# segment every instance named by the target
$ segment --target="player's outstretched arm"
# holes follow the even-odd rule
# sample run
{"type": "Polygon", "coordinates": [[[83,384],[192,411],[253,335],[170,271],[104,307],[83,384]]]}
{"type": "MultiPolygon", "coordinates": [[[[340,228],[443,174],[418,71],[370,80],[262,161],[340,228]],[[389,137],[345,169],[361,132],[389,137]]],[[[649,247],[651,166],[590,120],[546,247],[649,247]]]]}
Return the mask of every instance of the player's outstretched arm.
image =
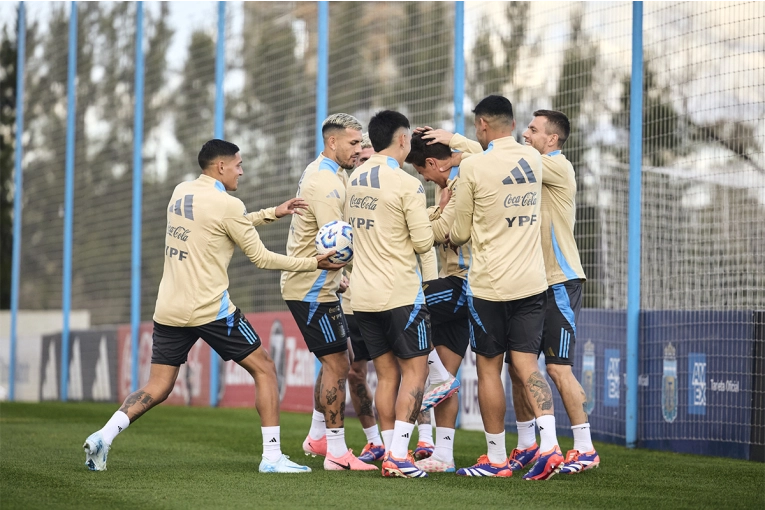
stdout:
{"type": "Polygon", "coordinates": [[[251,222],[252,226],[258,226],[271,223],[284,216],[295,214],[302,215],[302,209],[308,208],[308,205],[303,198],[292,198],[283,203],[278,206],[262,209],[258,211],[246,214],[246,218],[251,222]]]}

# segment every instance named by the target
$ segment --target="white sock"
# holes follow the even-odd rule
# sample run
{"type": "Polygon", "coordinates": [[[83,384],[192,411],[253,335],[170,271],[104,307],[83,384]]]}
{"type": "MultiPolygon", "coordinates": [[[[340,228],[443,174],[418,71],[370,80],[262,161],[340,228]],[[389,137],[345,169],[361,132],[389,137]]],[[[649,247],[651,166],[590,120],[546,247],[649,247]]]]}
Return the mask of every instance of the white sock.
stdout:
{"type": "Polygon", "coordinates": [[[376,445],[383,445],[383,442],[381,438],[377,424],[376,424],[371,427],[363,429],[367,439],[367,442],[376,445]]]}
{"type": "Polygon", "coordinates": [[[594,446],[592,443],[589,423],[583,423],[585,424],[575,425],[571,427],[574,438],[574,449],[581,453],[585,453],[594,450],[594,446]]]}
{"type": "Polygon", "coordinates": [[[105,442],[110,445],[115,437],[130,425],[130,421],[127,415],[124,412],[117,410],[100,431],[101,432],[105,442]]]}
{"type": "Polygon", "coordinates": [[[485,431],[489,461],[494,464],[504,464],[508,459],[505,442],[505,433],[491,434],[485,431]]]}
{"type": "Polygon", "coordinates": [[[558,445],[555,424],[555,419],[554,415],[546,415],[535,418],[540,431],[540,452],[545,453],[558,445]]]}
{"type": "Polygon", "coordinates": [[[445,463],[450,464],[454,462],[453,453],[455,430],[454,428],[436,427],[436,442],[434,452],[432,457],[445,463]]]}
{"type": "Polygon", "coordinates": [[[395,430],[391,429],[389,430],[385,430],[381,431],[381,434],[383,442],[386,452],[390,450],[394,431],[395,430]]]}
{"type": "Polygon", "coordinates": [[[532,447],[536,442],[535,426],[536,422],[534,418],[531,421],[521,422],[516,421],[518,432],[518,443],[517,450],[523,450],[532,447]]]}
{"type": "Polygon", "coordinates": [[[263,438],[263,457],[269,461],[272,462],[278,461],[282,454],[280,447],[280,426],[274,426],[270,427],[261,427],[263,438]]]}
{"type": "Polygon", "coordinates": [[[390,451],[392,456],[399,459],[403,459],[407,457],[409,444],[414,428],[414,424],[397,420],[396,419],[395,423],[390,451]]]}
{"type": "Polygon", "coordinates": [[[309,431],[309,435],[311,439],[317,440],[321,439],[326,433],[325,419],[324,414],[314,409],[312,418],[311,427],[309,431]]]}
{"type": "Polygon", "coordinates": [[[438,385],[448,380],[451,376],[441,361],[435,348],[428,354],[429,381],[431,385],[438,385]]]}
{"type": "Polygon", "coordinates": [[[432,445],[433,443],[432,428],[432,424],[418,424],[418,441],[427,443],[432,445]]]}
{"type": "Polygon", "coordinates": [[[327,452],[337,458],[341,457],[347,453],[348,449],[345,440],[344,428],[331,428],[327,430],[327,452]]]}

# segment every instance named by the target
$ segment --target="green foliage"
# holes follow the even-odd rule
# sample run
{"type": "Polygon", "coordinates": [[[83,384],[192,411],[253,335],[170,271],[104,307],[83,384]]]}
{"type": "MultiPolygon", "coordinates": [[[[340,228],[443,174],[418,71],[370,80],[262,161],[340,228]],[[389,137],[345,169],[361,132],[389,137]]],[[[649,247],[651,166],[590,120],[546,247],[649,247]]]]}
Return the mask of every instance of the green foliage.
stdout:
{"type": "MultiPolygon", "coordinates": [[[[293,475],[259,474],[257,468],[262,450],[258,416],[254,409],[222,409],[161,406],[150,411],[115,440],[106,472],[89,472],[80,446],[88,434],[100,427],[116,408],[116,404],[70,403],[0,404],[0,449],[0,489],[4,509],[27,508],[254,508],[323,508],[337,505],[364,509],[419,508],[430,506],[439,510],[475,508],[560,508],[563,503],[568,508],[761,508],[765,502],[761,485],[765,470],[764,464],[737,460],[667,453],[595,443],[602,459],[601,468],[578,475],[559,475],[546,482],[529,482],[516,475],[508,479],[464,478],[441,472],[421,480],[386,479],[377,472],[324,472],[321,457],[303,457],[301,445],[310,424],[310,414],[281,413],[281,443],[284,452],[313,469],[313,473],[293,475]]],[[[458,430],[455,455],[457,467],[472,465],[486,447],[484,433],[458,430]]],[[[357,452],[366,440],[357,419],[346,419],[346,441],[357,452]]],[[[560,438],[563,450],[572,446],[571,438],[560,438]]],[[[507,445],[515,444],[515,436],[508,434],[507,445]]]]}
{"type": "Polygon", "coordinates": [[[12,227],[14,202],[12,193],[14,173],[14,167],[16,107],[17,53],[17,44],[11,40],[8,31],[8,26],[4,26],[0,38],[0,309],[10,309],[13,236],[12,227]]]}

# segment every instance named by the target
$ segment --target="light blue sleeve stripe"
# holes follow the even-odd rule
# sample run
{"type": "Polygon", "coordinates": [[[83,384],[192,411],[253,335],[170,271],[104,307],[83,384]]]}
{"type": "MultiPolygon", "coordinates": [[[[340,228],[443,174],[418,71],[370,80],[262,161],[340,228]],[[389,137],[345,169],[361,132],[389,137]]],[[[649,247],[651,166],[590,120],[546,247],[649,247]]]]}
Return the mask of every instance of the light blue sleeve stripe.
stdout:
{"type": "Polygon", "coordinates": [[[571,268],[561,250],[558,243],[555,234],[554,227],[555,226],[551,225],[551,235],[554,252],[558,263],[567,279],[572,280],[580,279],[580,276],[571,268]]]}
{"type": "Polygon", "coordinates": [[[556,284],[552,286],[557,306],[571,326],[574,333],[576,335],[575,315],[571,306],[567,290],[563,284],[556,284]]]}
{"type": "Polygon", "coordinates": [[[228,310],[230,302],[229,297],[228,291],[226,289],[222,296],[219,311],[217,315],[215,320],[226,318],[229,314],[228,310]]]}

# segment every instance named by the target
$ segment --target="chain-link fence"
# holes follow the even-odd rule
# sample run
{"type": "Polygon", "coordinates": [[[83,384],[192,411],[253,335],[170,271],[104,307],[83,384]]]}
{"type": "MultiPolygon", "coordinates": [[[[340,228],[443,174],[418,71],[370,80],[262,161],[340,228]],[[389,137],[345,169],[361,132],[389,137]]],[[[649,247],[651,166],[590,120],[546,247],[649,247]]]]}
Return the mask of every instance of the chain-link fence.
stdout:
{"type": "MultiPolygon", "coordinates": [[[[663,441],[709,437],[738,444],[750,443],[743,428],[731,436],[723,431],[727,414],[704,419],[707,404],[730,410],[742,428],[762,419],[762,316],[754,314],[765,307],[765,4],[756,2],[646,3],[644,29],[641,310],[641,409],[658,403],[657,410],[642,413],[641,441],[663,441]],[[692,392],[704,385],[704,399],[692,392]],[[677,420],[692,428],[669,426],[677,420]]],[[[633,12],[629,2],[469,2],[464,5],[464,91],[465,135],[473,136],[471,107],[487,94],[502,93],[514,103],[518,139],[536,109],[559,109],[570,117],[573,133],[563,149],[577,173],[577,240],[585,272],[583,334],[577,345],[577,377],[593,378],[593,427],[609,438],[624,438],[625,310],[627,304],[630,86],[633,12]]],[[[136,3],[79,2],[72,308],[90,310],[93,325],[129,322],[135,12],[136,3]]],[[[246,171],[236,195],[252,210],[275,205],[294,195],[301,172],[316,155],[317,4],[312,2],[227,2],[225,28],[225,137],[241,146],[246,171]]],[[[413,124],[454,129],[455,3],[438,2],[330,2],[329,11],[328,112],[350,112],[365,124],[374,112],[385,108],[403,111],[413,124]]],[[[145,57],[142,320],[150,320],[162,269],[166,202],[177,182],[197,176],[196,153],[213,133],[217,2],[173,3],[144,2],[145,57]]],[[[70,3],[27,4],[23,161],[24,183],[20,300],[21,309],[57,309],[61,304],[68,25],[70,3]]],[[[258,270],[239,252],[229,267],[232,300],[245,311],[283,310],[278,273],[258,270]]],[[[267,248],[283,253],[289,221],[281,221],[258,229],[267,248]]],[[[6,7],[4,38],[14,40],[13,12],[6,7]]],[[[567,422],[559,402],[559,422],[567,422]]]]}

